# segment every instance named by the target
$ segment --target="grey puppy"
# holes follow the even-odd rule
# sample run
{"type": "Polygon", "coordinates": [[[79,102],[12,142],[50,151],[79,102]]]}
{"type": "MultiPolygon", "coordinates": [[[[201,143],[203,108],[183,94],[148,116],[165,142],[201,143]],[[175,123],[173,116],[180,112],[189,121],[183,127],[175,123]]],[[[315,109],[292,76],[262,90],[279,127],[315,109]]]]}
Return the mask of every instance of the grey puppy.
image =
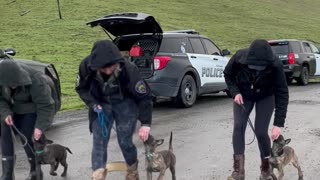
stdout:
{"type": "Polygon", "coordinates": [[[273,140],[272,151],[272,155],[270,159],[269,157],[269,161],[272,167],[272,169],[276,168],[277,169],[279,173],[278,180],[282,180],[282,179],[284,175],[284,167],[291,162],[296,169],[297,167],[298,172],[298,176],[299,176],[298,180],[303,180],[303,173],[299,164],[297,155],[295,153],[293,148],[289,146],[286,145],[289,143],[290,143],[291,139],[284,139],[284,138],[281,134],[278,139],[274,141],[273,140]]]}
{"type": "Polygon", "coordinates": [[[57,144],[53,144],[53,141],[50,140],[46,138],[44,134],[43,133],[39,140],[34,142],[34,146],[37,162],[37,163],[42,165],[45,164],[51,164],[50,175],[54,176],[58,176],[57,175],[56,171],[59,165],[59,162],[64,168],[64,170],[61,176],[64,177],[67,175],[67,171],[68,165],[66,160],[67,158],[67,151],[71,154],[72,154],[71,150],[67,147],[57,144]]]}
{"type": "Polygon", "coordinates": [[[176,158],[173,152],[172,141],[172,132],[171,132],[169,144],[169,150],[165,150],[157,152],[156,149],[159,146],[164,143],[164,139],[161,139],[157,140],[151,135],[149,135],[148,140],[144,142],[145,149],[146,153],[146,162],[147,168],[146,166],[147,176],[147,180],[152,180],[152,172],[160,172],[158,179],[159,180],[163,180],[165,173],[166,169],[170,168],[170,169],[172,176],[172,180],[176,180],[175,170],[176,158]]]}

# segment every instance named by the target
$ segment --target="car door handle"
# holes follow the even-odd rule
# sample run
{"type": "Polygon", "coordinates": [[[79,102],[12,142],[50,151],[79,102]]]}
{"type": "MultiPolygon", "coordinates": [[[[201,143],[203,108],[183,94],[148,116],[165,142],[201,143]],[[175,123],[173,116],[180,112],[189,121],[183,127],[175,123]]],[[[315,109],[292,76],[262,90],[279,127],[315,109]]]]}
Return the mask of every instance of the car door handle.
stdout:
{"type": "Polygon", "coordinates": [[[213,60],[219,60],[217,58],[213,58],[213,60]]]}
{"type": "Polygon", "coordinates": [[[195,56],[191,56],[191,58],[198,58],[195,56]]]}

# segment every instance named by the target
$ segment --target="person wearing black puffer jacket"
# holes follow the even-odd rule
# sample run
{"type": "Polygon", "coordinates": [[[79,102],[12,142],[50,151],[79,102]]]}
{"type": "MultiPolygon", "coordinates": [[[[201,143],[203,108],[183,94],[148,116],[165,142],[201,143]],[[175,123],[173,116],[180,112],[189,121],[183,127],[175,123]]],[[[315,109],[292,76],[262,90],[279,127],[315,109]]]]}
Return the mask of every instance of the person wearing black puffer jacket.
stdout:
{"type": "Polygon", "coordinates": [[[245,132],[248,118],[254,106],[256,111],[255,122],[255,132],[257,137],[261,159],[260,171],[261,170],[260,180],[270,180],[272,171],[268,159],[270,156],[271,143],[268,133],[268,129],[273,111],[275,111],[271,138],[273,140],[277,139],[281,133],[281,129],[284,125],[286,116],[289,97],[287,84],[281,61],[274,55],[270,46],[266,40],[257,39],[250,45],[249,49],[241,49],[230,59],[224,71],[225,80],[234,101],[233,109],[234,113],[233,145],[234,155],[233,160],[234,158],[233,172],[228,178],[228,180],[244,180],[245,178],[244,160],[245,142],[245,132]]]}

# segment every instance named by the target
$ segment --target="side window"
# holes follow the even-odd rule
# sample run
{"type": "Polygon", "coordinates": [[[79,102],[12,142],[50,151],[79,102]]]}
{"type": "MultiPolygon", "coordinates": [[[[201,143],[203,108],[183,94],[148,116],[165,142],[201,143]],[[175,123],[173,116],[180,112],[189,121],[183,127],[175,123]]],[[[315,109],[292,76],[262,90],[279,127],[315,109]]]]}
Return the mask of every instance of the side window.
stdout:
{"type": "Polygon", "coordinates": [[[166,37],[168,38],[163,38],[159,51],[159,52],[172,53],[185,53],[189,51],[190,51],[190,45],[186,38],[174,38],[166,37]]]}
{"type": "Polygon", "coordinates": [[[291,42],[290,43],[293,53],[301,53],[302,49],[301,51],[300,43],[295,41],[291,42]]]}
{"type": "Polygon", "coordinates": [[[220,55],[220,51],[210,40],[206,39],[202,39],[207,50],[207,54],[212,55],[220,55]]]}
{"type": "Polygon", "coordinates": [[[202,42],[201,44],[201,40],[198,38],[190,38],[191,45],[194,53],[199,54],[205,54],[205,52],[202,42]]]}
{"type": "Polygon", "coordinates": [[[312,53],[312,51],[309,43],[303,42],[303,46],[305,51],[308,53],[312,53]]]}
{"type": "Polygon", "coordinates": [[[316,47],[312,44],[310,44],[311,49],[313,53],[319,54],[319,51],[317,47],[316,47]]]}

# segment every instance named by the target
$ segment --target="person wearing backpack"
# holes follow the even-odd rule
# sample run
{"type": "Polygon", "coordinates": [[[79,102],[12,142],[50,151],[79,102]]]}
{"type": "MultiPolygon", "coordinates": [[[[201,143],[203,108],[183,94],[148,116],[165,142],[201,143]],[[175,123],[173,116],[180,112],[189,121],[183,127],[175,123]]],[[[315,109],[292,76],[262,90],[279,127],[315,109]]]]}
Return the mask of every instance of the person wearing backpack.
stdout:
{"type": "Polygon", "coordinates": [[[152,118],[152,100],[153,96],[149,87],[141,77],[139,70],[136,65],[124,59],[116,45],[112,41],[106,40],[100,40],[94,43],[91,54],[82,61],[79,66],[79,72],[76,90],[80,97],[88,107],[89,111],[89,127],[90,131],[93,135],[92,162],[92,180],[104,180],[107,175],[106,165],[108,156],[107,152],[107,148],[109,141],[111,129],[114,122],[119,145],[128,168],[127,171],[126,180],[139,180],[138,166],[137,149],[132,140],[138,119],[141,123],[139,130],[139,136],[142,141],[146,141],[149,135],[152,118]]]}
{"type": "Polygon", "coordinates": [[[256,113],[254,126],[259,146],[261,162],[260,171],[261,169],[260,180],[270,180],[272,171],[268,159],[270,156],[271,142],[268,134],[268,130],[273,110],[275,113],[271,137],[274,141],[281,133],[281,129],[284,125],[286,116],[289,96],[288,93],[288,88],[283,68],[282,62],[274,55],[268,41],[261,39],[254,40],[249,48],[239,50],[229,61],[224,71],[225,80],[234,101],[233,106],[234,121],[233,136],[232,138],[233,142],[234,160],[233,171],[227,180],[245,180],[245,175],[244,162],[245,158],[244,154],[245,148],[245,132],[249,116],[254,106],[256,113]]]}
{"type": "Polygon", "coordinates": [[[14,180],[14,166],[15,162],[14,145],[11,129],[13,125],[25,136],[30,146],[25,146],[24,149],[27,155],[30,166],[30,172],[26,180],[36,180],[36,168],[35,155],[33,152],[33,141],[32,137],[36,140],[38,140],[43,132],[48,128],[55,113],[55,105],[51,95],[51,90],[43,73],[23,64],[19,64],[13,60],[2,60],[0,63],[0,104],[1,130],[2,174],[0,180],[14,180]]]}

